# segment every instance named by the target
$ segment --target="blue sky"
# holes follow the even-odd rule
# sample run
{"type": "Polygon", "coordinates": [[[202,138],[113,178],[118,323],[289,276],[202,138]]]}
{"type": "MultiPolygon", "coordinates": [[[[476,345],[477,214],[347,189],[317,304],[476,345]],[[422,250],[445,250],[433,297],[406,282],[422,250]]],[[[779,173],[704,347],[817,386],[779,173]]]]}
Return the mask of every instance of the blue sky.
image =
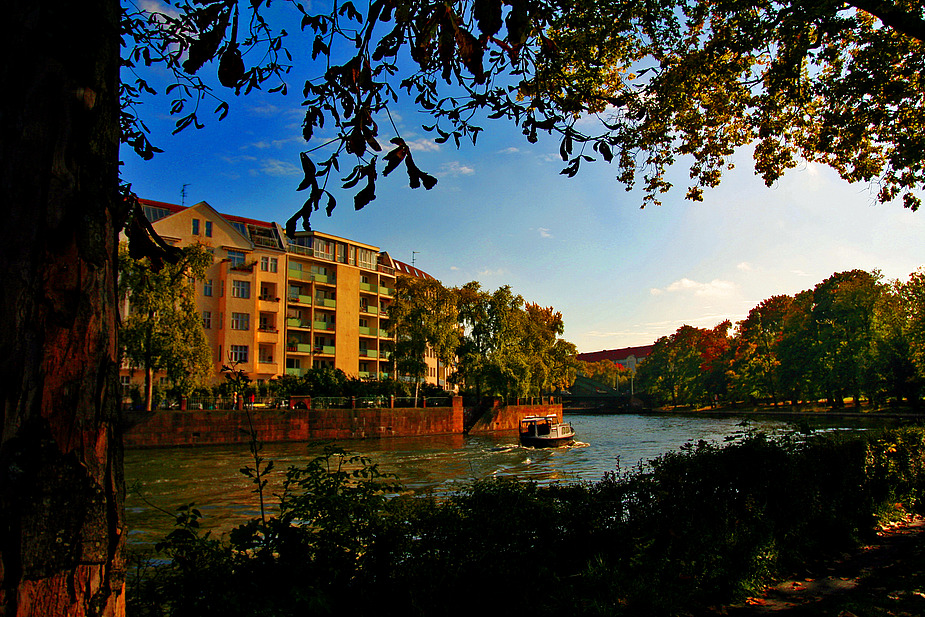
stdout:
{"type": "MultiPolygon", "coordinates": [[[[735,322],[766,297],[806,290],[836,271],[879,268],[886,279],[905,278],[925,263],[925,210],[914,214],[897,204],[877,205],[873,186],[847,184],[826,167],[807,164],[789,172],[771,189],[754,176],[748,152],[741,154],[719,188],[706,191],[703,203],[685,202],[687,167],[682,161],[674,173],[676,189],[663,198],[663,206],[640,209],[641,193],[628,193],[614,178],[617,169],[601,162],[584,166],[575,179],[562,176],[557,143],[551,139],[530,145],[514,127],[487,119],[477,145],[435,144],[420,127],[430,119],[406,107],[392,115],[418,166],[440,180],[433,190],[409,189],[402,169],[378,181],[377,199],[360,211],[354,211],[350,192],[341,191],[332,217],[318,211],[312,218],[313,229],[379,246],[400,260],[412,262],[450,287],[475,280],[489,291],[506,284],[527,300],[562,311],[566,337],[582,352],[648,344],[686,324],[709,328],[727,318],[735,322]]],[[[290,75],[288,96],[257,93],[236,97],[226,89],[231,114],[222,122],[203,113],[207,128],[170,135],[174,122],[164,98],[147,101],[141,110],[154,144],[166,151],[147,162],[124,150],[122,176],[142,198],[178,203],[186,183],[186,206],[205,200],[221,212],[285,223],[307,196],[295,191],[300,181],[299,152],[309,148],[301,138],[301,86],[309,71],[299,66],[290,75]]],[[[384,147],[392,136],[387,122],[380,122],[384,147]]]]}

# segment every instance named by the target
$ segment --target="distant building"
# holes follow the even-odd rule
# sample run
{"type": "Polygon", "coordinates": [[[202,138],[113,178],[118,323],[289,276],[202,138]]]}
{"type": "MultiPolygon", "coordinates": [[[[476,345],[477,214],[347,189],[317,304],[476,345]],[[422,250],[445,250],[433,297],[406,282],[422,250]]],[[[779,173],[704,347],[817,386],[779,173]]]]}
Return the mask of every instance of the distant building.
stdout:
{"type": "MultiPolygon", "coordinates": [[[[179,247],[201,242],[214,254],[214,262],[203,280],[196,282],[196,304],[201,313],[206,337],[213,352],[215,381],[220,379],[221,364],[237,363],[253,381],[263,381],[283,374],[300,375],[310,368],[330,367],[343,370],[348,376],[362,378],[390,378],[388,363],[394,342],[389,333],[389,310],[399,274],[434,279],[429,274],[395,259],[378,247],[316,231],[298,232],[290,239],[279,224],[219,213],[205,201],[189,207],[141,199],[144,212],[159,236],[179,247]]],[[[438,367],[434,358],[428,358],[427,382],[445,384],[446,367],[438,367]]],[[[130,370],[122,369],[122,383],[127,386],[132,379],[130,370]]]]}
{"type": "Polygon", "coordinates": [[[623,366],[631,371],[635,372],[641,362],[651,354],[654,345],[646,345],[642,346],[630,347],[618,349],[583,353],[577,354],[577,359],[586,362],[597,362],[601,360],[607,360],[623,366]]]}

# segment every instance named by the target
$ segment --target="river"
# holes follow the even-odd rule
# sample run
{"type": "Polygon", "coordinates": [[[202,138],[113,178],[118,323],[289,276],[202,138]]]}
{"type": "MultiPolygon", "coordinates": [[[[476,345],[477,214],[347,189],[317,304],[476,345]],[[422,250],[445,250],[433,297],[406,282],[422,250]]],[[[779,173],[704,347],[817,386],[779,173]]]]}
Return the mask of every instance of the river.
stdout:
{"type": "MultiPolygon", "coordinates": [[[[567,415],[576,431],[577,441],[573,446],[540,450],[520,447],[516,433],[352,441],[337,444],[350,451],[370,457],[383,471],[396,474],[407,489],[415,493],[449,491],[470,480],[501,476],[512,476],[541,483],[599,480],[606,472],[630,468],[700,439],[720,444],[750,429],[776,435],[793,427],[781,418],[751,419],[745,427],[739,417],[713,415],[567,415]]],[[[201,527],[219,534],[260,514],[252,483],[238,470],[254,463],[246,445],[126,451],[125,456],[127,522],[130,529],[129,544],[137,548],[149,547],[173,528],[170,515],[179,505],[193,502],[202,513],[201,527]]],[[[321,450],[319,445],[291,444],[264,444],[260,455],[274,462],[268,493],[278,492],[284,472],[290,465],[302,466],[321,450]]],[[[820,429],[858,428],[862,421],[845,419],[818,425],[820,429]]],[[[276,503],[271,494],[268,505],[276,503]]]]}

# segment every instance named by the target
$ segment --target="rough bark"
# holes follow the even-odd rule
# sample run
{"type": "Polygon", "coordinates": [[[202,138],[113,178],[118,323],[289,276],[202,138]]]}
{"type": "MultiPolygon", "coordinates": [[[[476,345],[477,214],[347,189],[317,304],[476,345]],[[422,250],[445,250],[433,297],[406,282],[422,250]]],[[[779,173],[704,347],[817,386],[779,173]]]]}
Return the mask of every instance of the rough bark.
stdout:
{"type": "Polygon", "coordinates": [[[75,615],[119,616],[124,614],[122,455],[117,434],[116,295],[116,230],[122,206],[118,194],[118,134],[119,4],[110,0],[11,0],[4,5],[0,110],[0,235],[0,285],[4,300],[0,305],[0,567],[0,617],[75,615]]]}

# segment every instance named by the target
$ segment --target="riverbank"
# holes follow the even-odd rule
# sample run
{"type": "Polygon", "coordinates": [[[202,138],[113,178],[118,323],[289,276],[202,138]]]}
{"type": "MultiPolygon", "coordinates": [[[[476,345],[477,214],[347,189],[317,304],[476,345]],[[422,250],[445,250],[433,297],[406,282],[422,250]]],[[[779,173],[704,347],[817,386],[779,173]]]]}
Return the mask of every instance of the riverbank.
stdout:
{"type": "Polygon", "coordinates": [[[123,415],[123,443],[126,448],[158,448],[244,444],[250,443],[253,434],[260,443],[283,443],[328,440],[342,441],[449,435],[461,435],[465,433],[506,432],[516,431],[521,418],[530,415],[562,414],[561,403],[535,401],[530,404],[488,406],[481,408],[463,408],[463,397],[453,397],[450,406],[406,408],[367,408],[216,410],[183,410],[129,411],[123,415]]]}
{"type": "Polygon", "coordinates": [[[838,408],[822,404],[784,405],[739,405],[710,406],[698,407],[692,406],[664,407],[645,410],[647,413],[666,414],[704,414],[756,416],[799,418],[819,418],[823,417],[844,418],[878,418],[924,420],[925,410],[904,406],[872,406],[864,403],[859,410],[852,405],[838,408]]]}
{"type": "MultiPolygon", "coordinates": [[[[294,480],[277,516],[265,522],[255,518],[224,538],[200,534],[199,511],[181,509],[182,531],[169,536],[166,559],[134,587],[133,615],[164,615],[164,597],[178,614],[224,617],[282,614],[470,615],[486,608],[486,594],[472,592],[492,583],[490,606],[514,607],[536,616],[628,617],[692,615],[743,600],[742,611],[763,605],[768,584],[785,579],[811,590],[846,587],[850,574],[834,571],[828,584],[812,564],[845,562],[857,547],[876,544],[875,524],[904,513],[896,504],[921,505],[925,482],[925,431],[904,428],[839,435],[818,434],[803,440],[769,440],[758,433],[722,447],[701,441],[660,457],[649,466],[606,476],[598,482],[538,484],[497,478],[476,482],[442,497],[386,498],[396,493],[391,476],[365,457],[317,458],[289,476],[294,480]]],[[[891,612],[856,612],[847,604],[832,616],[886,615],[891,612]]],[[[916,587],[895,597],[916,597],[916,587]]]]}

